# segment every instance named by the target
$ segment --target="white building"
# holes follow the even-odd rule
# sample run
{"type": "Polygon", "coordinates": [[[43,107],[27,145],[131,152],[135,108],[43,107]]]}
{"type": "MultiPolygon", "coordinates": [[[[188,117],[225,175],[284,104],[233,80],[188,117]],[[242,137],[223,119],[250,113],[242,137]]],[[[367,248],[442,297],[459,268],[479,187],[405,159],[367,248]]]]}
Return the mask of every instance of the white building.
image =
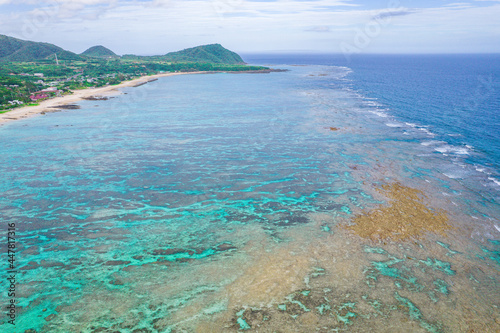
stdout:
{"type": "Polygon", "coordinates": [[[19,105],[23,104],[23,102],[18,100],[12,100],[14,101],[9,101],[9,104],[13,105],[15,104],[19,105]]]}
{"type": "Polygon", "coordinates": [[[41,90],[41,92],[54,92],[58,90],[57,87],[51,87],[41,90]]]}

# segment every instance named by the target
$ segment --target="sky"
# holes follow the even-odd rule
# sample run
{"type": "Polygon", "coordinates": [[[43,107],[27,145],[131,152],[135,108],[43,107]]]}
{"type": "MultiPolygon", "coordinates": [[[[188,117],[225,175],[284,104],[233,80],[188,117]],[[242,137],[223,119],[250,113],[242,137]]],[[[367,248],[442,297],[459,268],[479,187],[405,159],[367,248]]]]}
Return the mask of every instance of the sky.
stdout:
{"type": "Polygon", "coordinates": [[[231,50],[242,53],[291,52],[359,54],[357,53],[500,53],[500,0],[473,0],[462,2],[443,0],[286,0],[110,0],[0,0],[0,33],[21,39],[48,42],[79,54],[93,45],[104,45],[118,54],[156,55],[204,44],[219,43],[231,50]]]}

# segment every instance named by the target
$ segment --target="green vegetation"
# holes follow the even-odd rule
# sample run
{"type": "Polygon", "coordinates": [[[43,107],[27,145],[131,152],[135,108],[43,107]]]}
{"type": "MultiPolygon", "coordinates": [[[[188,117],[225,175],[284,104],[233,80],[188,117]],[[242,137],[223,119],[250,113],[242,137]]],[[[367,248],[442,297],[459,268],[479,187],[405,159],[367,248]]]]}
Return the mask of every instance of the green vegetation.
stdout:
{"type": "Polygon", "coordinates": [[[101,45],[97,45],[99,46],[94,46],[88,49],[82,53],[80,54],[82,55],[90,57],[96,57],[109,58],[118,57],[114,52],[105,47],[101,45]]]}
{"type": "MultiPolygon", "coordinates": [[[[0,62],[10,61],[11,62],[27,62],[31,61],[56,60],[68,61],[86,61],[90,58],[119,58],[114,52],[101,45],[91,47],[79,55],[61,48],[53,44],[29,41],[22,40],[4,35],[0,35],[0,62]]],[[[147,56],[125,55],[121,59],[128,60],[157,61],[183,63],[189,62],[200,63],[227,64],[245,64],[239,55],[226,49],[219,44],[209,44],[186,49],[181,51],[173,52],[158,56],[147,56]]]]}
{"type": "Polygon", "coordinates": [[[181,51],[168,53],[163,58],[168,61],[187,62],[200,62],[200,61],[212,63],[227,64],[244,64],[244,62],[240,56],[234,52],[228,50],[223,47],[219,44],[212,44],[186,49],[181,51]]]}
{"type": "Polygon", "coordinates": [[[74,60],[81,59],[81,57],[71,52],[64,50],[61,48],[52,44],[35,42],[22,40],[4,35],[0,35],[0,61],[33,61],[46,59],[51,56],[57,53],[58,59],[61,60],[74,60]]]}
{"type": "Polygon", "coordinates": [[[249,66],[245,64],[239,55],[226,49],[219,44],[204,45],[160,56],[145,57],[132,55],[118,56],[110,50],[102,46],[95,46],[78,55],[51,44],[25,41],[11,37],[0,35],[0,111],[28,105],[56,96],[70,94],[72,90],[109,85],[114,85],[124,81],[147,75],[168,72],[218,71],[228,72],[259,71],[271,71],[267,68],[258,66],[249,66]]]}
{"type": "Polygon", "coordinates": [[[167,53],[166,55],[154,56],[123,55],[121,59],[128,60],[158,61],[178,63],[203,63],[241,65],[245,64],[241,57],[236,53],[226,49],[219,44],[212,44],[208,45],[203,45],[175,52],[167,53]]]}

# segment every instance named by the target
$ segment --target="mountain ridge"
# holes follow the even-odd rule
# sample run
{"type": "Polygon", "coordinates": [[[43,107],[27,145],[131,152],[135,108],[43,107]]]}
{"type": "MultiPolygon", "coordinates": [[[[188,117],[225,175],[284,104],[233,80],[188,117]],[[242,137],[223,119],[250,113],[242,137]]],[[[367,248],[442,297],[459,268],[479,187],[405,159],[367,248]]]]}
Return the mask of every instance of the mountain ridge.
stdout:
{"type": "Polygon", "coordinates": [[[151,56],[125,55],[121,57],[117,55],[109,49],[101,45],[97,45],[90,48],[80,54],[77,54],[50,43],[30,41],[4,35],[0,35],[0,62],[4,61],[21,62],[37,61],[51,59],[57,55],[58,60],[84,60],[90,58],[119,58],[125,60],[145,60],[164,61],[178,63],[196,63],[229,64],[245,64],[242,58],[236,53],[225,48],[220,44],[208,44],[184,49],[179,51],[171,52],[163,55],[151,56]]]}
{"type": "Polygon", "coordinates": [[[172,52],[168,53],[162,57],[166,60],[179,62],[183,61],[188,62],[194,62],[202,60],[212,63],[244,64],[245,63],[240,56],[236,53],[225,48],[221,45],[217,43],[218,44],[211,44],[203,45],[185,49],[180,51],[172,52]]]}
{"type": "Polygon", "coordinates": [[[81,58],[80,56],[72,52],[65,50],[58,46],[49,43],[28,41],[4,35],[0,35],[0,61],[30,61],[43,60],[57,53],[60,60],[77,60],[81,58]]]}

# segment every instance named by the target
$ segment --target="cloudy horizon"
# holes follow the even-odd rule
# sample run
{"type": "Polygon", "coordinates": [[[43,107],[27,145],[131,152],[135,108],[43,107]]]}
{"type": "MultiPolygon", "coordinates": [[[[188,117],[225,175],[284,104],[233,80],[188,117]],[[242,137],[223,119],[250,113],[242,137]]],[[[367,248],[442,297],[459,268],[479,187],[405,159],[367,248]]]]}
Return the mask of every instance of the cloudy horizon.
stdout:
{"type": "Polygon", "coordinates": [[[78,54],[95,45],[103,45],[118,54],[132,54],[148,55],[161,54],[203,44],[219,43],[231,50],[244,53],[287,52],[342,53],[500,53],[500,25],[497,20],[500,15],[500,1],[477,0],[469,2],[392,0],[386,1],[351,0],[182,0],[65,0],[0,0],[0,33],[22,39],[52,43],[78,54]]]}

